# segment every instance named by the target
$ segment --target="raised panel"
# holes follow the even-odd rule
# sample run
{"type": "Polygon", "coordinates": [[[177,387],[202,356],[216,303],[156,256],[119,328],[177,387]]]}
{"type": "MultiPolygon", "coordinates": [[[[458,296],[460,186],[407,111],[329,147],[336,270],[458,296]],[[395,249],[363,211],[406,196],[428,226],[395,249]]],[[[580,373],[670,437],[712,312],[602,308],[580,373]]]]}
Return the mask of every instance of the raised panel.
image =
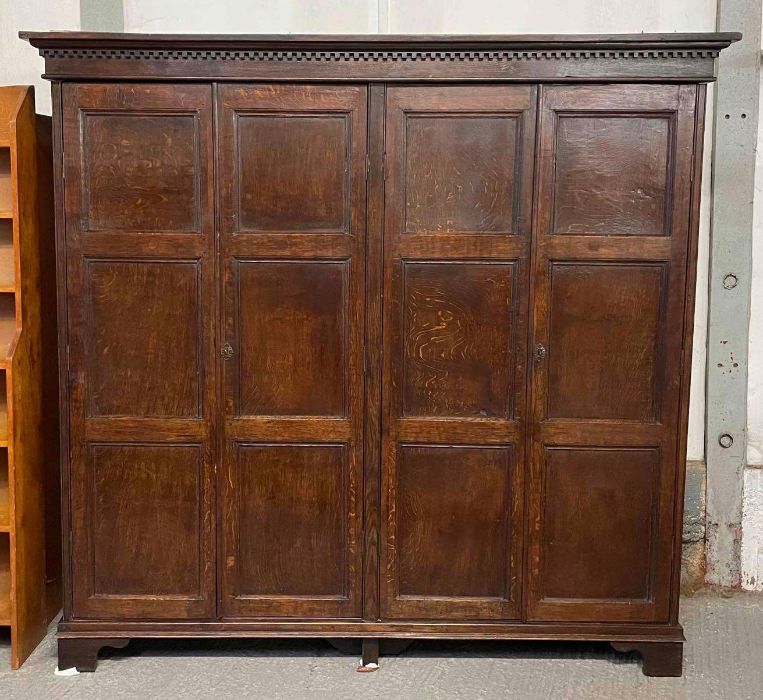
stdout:
{"type": "Polygon", "coordinates": [[[346,261],[235,261],[238,283],[235,316],[238,321],[239,356],[237,390],[239,394],[238,415],[345,415],[347,400],[347,355],[348,333],[347,289],[350,263],[346,261]]]}
{"type": "Polygon", "coordinates": [[[410,233],[435,232],[516,233],[515,223],[518,177],[519,118],[515,115],[449,114],[444,112],[439,114],[413,114],[406,116],[404,167],[405,171],[405,231],[410,233]]]}
{"type": "Polygon", "coordinates": [[[550,263],[551,290],[549,312],[550,330],[548,370],[547,418],[653,421],[659,417],[659,375],[663,345],[663,307],[667,270],[664,263],[620,264],[579,263],[550,263]]]}
{"type": "Polygon", "coordinates": [[[511,498],[510,448],[452,447],[403,445],[398,448],[394,512],[398,596],[403,597],[429,597],[506,598],[509,554],[511,498]]]}
{"type": "Polygon", "coordinates": [[[662,235],[668,232],[671,131],[670,117],[658,115],[561,115],[557,116],[553,218],[553,232],[561,234],[645,235],[662,235]]]}
{"type": "Polygon", "coordinates": [[[83,207],[82,226],[84,230],[141,231],[198,231],[200,194],[199,147],[197,140],[197,122],[193,114],[158,114],[133,112],[93,113],[84,112],[82,126],[83,152],[83,207]]]}
{"type": "Polygon", "coordinates": [[[346,448],[339,445],[247,445],[236,446],[237,455],[234,488],[237,494],[236,555],[238,597],[254,596],[291,597],[298,596],[343,598],[348,594],[348,558],[350,509],[356,507],[346,466],[346,448]]]}
{"type": "Polygon", "coordinates": [[[192,445],[91,445],[90,449],[89,470],[90,495],[88,520],[91,540],[92,596],[178,597],[195,598],[202,595],[201,571],[202,567],[202,470],[201,447],[192,445]]]}
{"type": "Polygon", "coordinates": [[[543,512],[539,535],[541,543],[540,588],[542,599],[643,600],[650,598],[653,576],[653,556],[656,550],[660,456],[659,449],[588,449],[567,447],[546,449],[543,482],[543,512]]]}
{"type": "Polygon", "coordinates": [[[204,368],[201,363],[200,346],[200,267],[197,262],[88,260],[86,264],[86,297],[88,309],[85,373],[89,416],[117,416],[190,418],[200,416],[204,368]]]}
{"type": "Polygon", "coordinates": [[[451,416],[506,417],[511,414],[513,358],[512,344],[515,319],[515,263],[464,263],[404,262],[403,323],[404,366],[402,386],[403,414],[409,416],[451,416]]]}
{"type": "Polygon", "coordinates": [[[238,114],[236,122],[237,142],[236,194],[238,207],[238,230],[242,232],[271,231],[318,232],[349,231],[349,119],[343,114],[308,114],[302,112],[278,114],[238,114]]]}

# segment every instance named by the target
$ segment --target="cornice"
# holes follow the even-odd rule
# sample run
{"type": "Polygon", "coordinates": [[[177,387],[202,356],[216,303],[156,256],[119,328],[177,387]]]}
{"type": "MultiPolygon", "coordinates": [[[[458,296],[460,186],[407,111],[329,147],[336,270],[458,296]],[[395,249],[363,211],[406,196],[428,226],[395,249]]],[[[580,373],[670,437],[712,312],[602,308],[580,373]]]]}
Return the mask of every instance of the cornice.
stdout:
{"type": "Polygon", "coordinates": [[[291,79],[322,80],[330,77],[342,80],[454,80],[458,79],[539,80],[633,80],[702,81],[714,79],[714,60],[722,49],[741,37],[734,33],[598,35],[446,36],[361,35],[169,35],[66,32],[20,32],[20,36],[39,49],[46,62],[46,76],[55,79],[142,79],[279,79],[286,74],[291,79]]]}

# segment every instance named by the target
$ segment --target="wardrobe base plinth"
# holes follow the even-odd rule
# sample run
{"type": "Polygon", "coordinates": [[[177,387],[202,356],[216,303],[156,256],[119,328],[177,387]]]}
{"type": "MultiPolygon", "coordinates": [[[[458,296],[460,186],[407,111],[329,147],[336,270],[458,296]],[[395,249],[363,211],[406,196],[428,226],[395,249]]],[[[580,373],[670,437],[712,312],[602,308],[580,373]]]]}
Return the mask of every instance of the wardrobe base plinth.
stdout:
{"type": "Polygon", "coordinates": [[[636,651],[640,653],[643,663],[642,668],[644,675],[655,677],[678,677],[682,676],[683,652],[683,642],[612,642],[611,646],[618,652],[627,652],[636,651]]]}

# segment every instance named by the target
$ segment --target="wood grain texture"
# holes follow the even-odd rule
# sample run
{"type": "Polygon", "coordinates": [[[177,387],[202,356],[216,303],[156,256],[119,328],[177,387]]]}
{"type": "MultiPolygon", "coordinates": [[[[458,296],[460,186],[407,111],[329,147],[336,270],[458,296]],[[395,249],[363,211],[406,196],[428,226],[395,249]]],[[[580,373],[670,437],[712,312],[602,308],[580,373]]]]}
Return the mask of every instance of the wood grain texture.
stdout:
{"type": "Polygon", "coordinates": [[[82,119],[84,194],[86,198],[83,230],[117,231],[198,231],[197,193],[199,188],[198,148],[195,118],[192,114],[177,115],[94,113],[83,111],[82,119]]]}
{"type": "Polygon", "coordinates": [[[203,563],[200,559],[203,527],[201,523],[203,478],[200,450],[196,446],[96,445],[90,447],[89,500],[90,516],[97,527],[89,534],[90,568],[93,573],[91,597],[126,596],[197,598],[201,596],[203,563]]]}
{"type": "Polygon", "coordinates": [[[396,489],[397,493],[395,535],[399,550],[399,595],[405,598],[439,597],[448,598],[484,598],[503,599],[506,594],[507,571],[505,565],[509,548],[509,529],[511,468],[510,451],[504,448],[426,447],[407,445],[400,448],[396,489]]]}
{"type": "Polygon", "coordinates": [[[514,230],[515,182],[519,121],[516,117],[504,115],[457,115],[439,116],[423,113],[406,118],[405,213],[405,231],[410,233],[423,232],[510,232],[514,230]]]}
{"type": "Polygon", "coordinates": [[[628,420],[647,421],[659,420],[660,394],[658,380],[664,376],[661,359],[665,341],[663,312],[667,271],[664,264],[621,264],[552,262],[550,274],[551,297],[550,301],[547,418],[628,420]]]}
{"type": "Polygon", "coordinates": [[[220,514],[223,549],[220,565],[222,617],[357,617],[362,614],[365,303],[367,93],[364,86],[220,85],[217,104],[220,242],[222,289],[223,342],[230,345],[229,357],[221,362],[225,419],[220,484],[220,514]]]}
{"type": "Polygon", "coordinates": [[[384,258],[384,304],[382,456],[382,619],[517,619],[520,612],[525,416],[528,264],[535,119],[535,87],[475,87],[389,88],[387,92],[384,258]],[[480,497],[458,503],[465,490],[480,497]],[[474,158],[468,158],[469,145],[476,147],[474,158]],[[481,489],[490,484],[490,495],[481,489]]]}
{"type": "Polygon", "coordinates": [[[60,242],[65,254],[66,311],[63,317],[69,342],[67,383],[71,516],[72,611],[75,617],[111,619],[208,617],[215,612],[214,464],[213,439],[216,422],[216,318],[213,216],[212,91],[210,86],[122,85],[65,85],[62,92],[62,133],[66,182],[63,202],[68,224],[60,242]],[[120,201],[131,203],[126,213],[109,203],[118,187],[120,201]],[[121,147],[110,149],[110,139],[120,139],[121,147]],[[89,138],[88,124],[100,124],[89,138]],[[92,185],[97,184],[98,195],[92,199],[92,185]],[[103,228],[91,232],[92,222],[103,228]]]}
{"type": "MultiPolygon", "coordinates": [[[[50,482],[52,498],[57,495],[58,459],[57,449],[46,446],[48,435],[56,443],[57,431],[50,426],[50,409],[56,410],[55,399],[50,407],[43,406],[51,386],[44,384],[53,378],[43,366],[41,355],[43,312],[49,312],[48,299],[41,299],[42,277],[51,273],[50,212],[45,209],[49,205],[51,144],[48,119],[35,116],[34,93],[32,87],[18,86],[0,89],[0,111],[6,136],[0,144],[0,179],[8,185],[8,201],[0,204],[0,232],[3,238],[0,254],[5,257],[1,265],[6,274],[0,295],[0,450],[4,452],[0,468],[4,473],[3,516],[8,558],[8,605],[5,623],[11,626],[11,666],[17,669],[31,653],[45,634],[49,614],[56,614],[60,606],[56,583],[60,581],[60,541],[55,539],[59,529],[46,526],[46,493],[50,482]]],[[[47,517],[55,518],[58,512],[54,509],[47,517]]]]}
{"type": "MultiPolygon", "coordinates": [[[[696,247],[696,206],[697,87],[685,83],[707,76],[719,39],[692,37],[563,39],[452,38],[216,38],[170,37],[162,55],[153,38],[37,38],[55,75],[70,77],[101,71],[105,84],[66,83],[62,135],[67,173],[64,286],[70,311],[85,286],[80,257],[106,265],[199,264],[200,415],[97,415],[78,423],[86,386],[75,372],[61,389],[71,410],[71,494],[77,503],[79,449],[88,444],[147,446],[170,450],[200,445],[202,464],[217,463],[215,506],[206,510],[223,547],[209,556],[218,580],[199,584],[218,604],[157,602],[155,617],[144,600],[114,603],[131,619],[113,620],[114,609],[70,608],[60,633],[90,666],[98,640],[143,636],[317,636],[366,638],[372,655],[380,638],[442,637],[599,639],[634,644],[680,644],[674,575],[685,407],[687,293],[696,247]],[[164,223],[81,231],[78,150],[67,116],[73,105],[95,119],[93,152],[119,132],[129,141],[118,168],[100,168],[99,182],[144,177],[129,151],[140,133],[132,114],[154,117],[144,137],[168,170],[178,165],[161,145],[165,134],[187,142],[189,115],[200,154],[193,162],[195,220],[173,204],[164,223]],[[533,81],[578,81],[568,85],[505,84],[531,76],[533,81]],[[115,62],[129,45],[134,59],[115,62]],[[215,136],[208,115],[215,100],[215,136]],[[140,75],[157,81],[128,83],[140,75]],[[489,75],[501,83],[477,84],[489,75]]],[[[84,320],[71,312],[65,326],[75,367],[84,320]]],[[[91,528],[74,507],[74,533],[91,528]]],[[[117,493],[107,478],[103,494],[117,493]]]]}
{"type": "Polygon", "coordinates": [[[660,463],[657,449],[608,449],[548,448],[545,455],[544,478],[544,508],[539,534],[543,542],[540,565],[544,599],[622,599],[628,601],[647,600],[652,592],[654,576],[653,553],[655,549],[660,463]]]}
{"type": "Polygon", "coordinates": [[[472,416],[512,418],[512,337],[516,323],[515,264],[488,264],[404,262],[403,267],[404,320],[402,328],[404,351],[402,411],[406,416],[472,416]]]}
{"type": "MultiPolygon", "coordinates": [[[[528,494],[527,616],[529,620],[621,620],[666,621],[670,613],[674,526],[680,527],[675,508],[680,377],[682,357],[684,311],[696,90],[688,86],[613,86],[543,87],[541,96],[540,165],[534,238],[533,344],[545,348],[545,355],[537,355],[532,380],[533,433],[528,494]],[[565,166],[578,167],[580,131],[561,128],[568,114],[597,120],[616,115],[601,131],[611,140],[620,129],[624,151],[610,148],[616,161],[647,133],[646,152],[663,153],[661,137],[654,142],[654,120],[670,125],[663,193],[656,195],[655,170],[635,156],[632,171],[614,189],[610,183],[613,164],[590,156],[583,183],[598,199],[568,199],[565,220],[582,222],[581,228],[560,235],[554,221],[554,188],[567,177],[565,166]],[[586,532],[586,527],[619,528],[619,549],[605,557],[596,553],[604,538],[588,530],[586,552],[570,564],[569,589],[557,566],[564,563],[566,547],[550,550],[546,517],[560,518],[553,527],[558,542],[567,542],[575,550],[573,531],[586,532]],[[629,500],[608,517],[595,502],[609,489],[608,478],[614,478],[629,500]],[[649,201],[665,201],[665,217],[636,197],[624,197],[620,185],[650,193],[649,201]],[[588,571],[578,576],[580,594],[572,594],[578,564],[588,571]],[[559,476],[580,473],[581,486],[559,476]],[[585,528],[576,519],[582,511],[588,512],[585,528]],[[633,256],[635,238],[640,241],[638,260],[633,256]],[[598,488],[600,497],[576,488],[598,488]],[[552,551],[551,564],[546,568],[544,557],[552,551]],[[591,211],[597,212],[597,224],[592,226],[591,211]],[[572,151],[563,141],[572,136],[572,151]],[[625,220],[637,228],[622,227],[625,220]]],[[[621,496],[609,495],[611,505],[621,496]]]]}
{"type": "Polygon", "coordinates": [[[557,128],[556,179],[554,190],[554,218],[553,231],[560,234],[591,235],[660,235],[665,232],[668,196],[669,160],[672,132],[670,119],[660,115],[570,116],[559,114],[557,128]]]}
{"type": "Polygon", "coordinates": [[[349,171],[345,168],[350,124],[344,114],[322,114],[317,104],[315,112],[272,114],[239,114],[236,123],[238,170],[238,219],[241,232],[274,231],[338,231],[347,232],[348,224],[349,171]]]}
{"type": "Polygon", "coordinates": [[[200,418],[203,380],[200,343],[202,310],[200,306],[201,272],[196,261],[163,262],[100,260],[88,260],[85,269],[85,293],[88,306],[85,371],[88,417],[115,416],[189,418],[200,418]]]}
{"type": "Polygon", "coordinates": [[[291,415],[346,416],[348,407],[347,346],[350,331],[347,327],[349,267],[347,262],[293,260],[288,262],[242,261],[235,263],[237,324],[239,329],[237,379],[238,398],[236,415],[291,415]]]}
{"type": "Polygon", "coordinates": [[[239,597],[261,598],[262,615],[278,614],[278,606],[268,599],[292,596],[321,597],[339,599],[346,598],[348,585],[345,552],[354,533],[347,528],[351,494],[347,494],[346,449],[336,445],[239,445],[235,489],[239,496],[237,519],[237,548],[239,564],[237,584],[239,597]]]}

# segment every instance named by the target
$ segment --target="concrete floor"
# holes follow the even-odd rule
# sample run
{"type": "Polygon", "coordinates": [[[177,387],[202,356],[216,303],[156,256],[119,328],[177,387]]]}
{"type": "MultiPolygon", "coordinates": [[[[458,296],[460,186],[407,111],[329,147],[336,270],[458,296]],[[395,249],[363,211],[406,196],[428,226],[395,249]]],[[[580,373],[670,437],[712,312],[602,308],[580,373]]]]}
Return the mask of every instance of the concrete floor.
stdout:
{"type": "Polygon", "coordinates": [[[726,598],[704,592],[682,601],[682,619],[688,640],[684,653],[684,675],[681,679],[643,677],[638,654],[615,655],[606,644],[483,642],[417,642],[402,656],[383,658],[379,672],[356,674],[357,658],[341,655],[321,640],[219,641],[175,640],[133,641],[125,650],[108,650],[95,673],[68,677],[55,677],[55,639],[52,631],[20,671],[10,672],[8,639],[0,639],[0,698],[12,700],[152,698],[264,698],[270,699],[347,698],[504,698],[556,700],[634,700],[639,699],[738,700],[763,698],[763,596],[739,594],[726,598]]]}

